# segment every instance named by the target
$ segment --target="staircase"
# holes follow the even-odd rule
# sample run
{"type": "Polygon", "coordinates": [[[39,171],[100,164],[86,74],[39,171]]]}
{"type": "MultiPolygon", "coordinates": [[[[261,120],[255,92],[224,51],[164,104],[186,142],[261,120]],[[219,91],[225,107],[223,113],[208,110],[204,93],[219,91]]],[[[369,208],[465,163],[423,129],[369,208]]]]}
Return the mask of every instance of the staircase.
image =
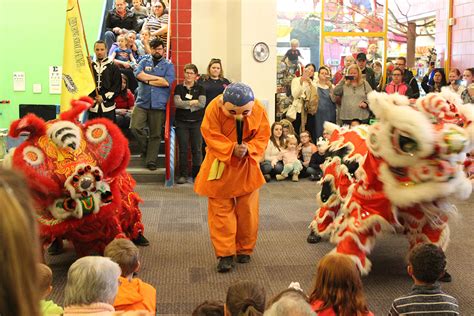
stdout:
{"type": "Polygon", "coordinates": [[[140,149],[138,143],[132,135],[126,135],[129,140],[129,147],[131,155],[130,157],[130,161],[127,168],[127,172],[135,179],[137,183],[159,183],[161,184],[165,182],[166,169],[165,166],[165,148],[164,141],[162,140],[159,153],[157,162],[158,164],[158,169],[153,171],[149,170],[145,165],[145,160],[140,154],[140,149]]]}

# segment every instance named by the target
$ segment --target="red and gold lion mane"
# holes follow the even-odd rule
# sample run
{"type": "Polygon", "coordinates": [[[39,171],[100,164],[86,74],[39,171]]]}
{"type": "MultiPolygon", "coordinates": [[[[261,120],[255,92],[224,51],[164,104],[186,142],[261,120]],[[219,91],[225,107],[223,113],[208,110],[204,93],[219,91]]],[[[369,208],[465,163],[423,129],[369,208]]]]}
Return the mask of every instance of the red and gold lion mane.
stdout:
{"type": "Polygon", "coordinates": [[[12,168],[22,171],[25,175],[36,205],[36,214],[42,242],[46,245],[56,239],[66,239],[72,242],[79,256],[93,253],[102,253],[106,245],[115,238],[120,237],[135,239],[144,230],[141,220],[141,213],[138,207],[141,198],[134,191],[135,182],[125,170],[130,158],[127,139],[113,122],[102,118],[91,120],[82,125],[78,120],[79,115],[92,105],[92,99],[86,97],[72,101],[72,109],[60,114],[59,119],[46,122],[33,114],[29,114],[11,124],[9,135],[14,138],[26,134],[26,140],[14,150],[9,159],[12,168]]]}

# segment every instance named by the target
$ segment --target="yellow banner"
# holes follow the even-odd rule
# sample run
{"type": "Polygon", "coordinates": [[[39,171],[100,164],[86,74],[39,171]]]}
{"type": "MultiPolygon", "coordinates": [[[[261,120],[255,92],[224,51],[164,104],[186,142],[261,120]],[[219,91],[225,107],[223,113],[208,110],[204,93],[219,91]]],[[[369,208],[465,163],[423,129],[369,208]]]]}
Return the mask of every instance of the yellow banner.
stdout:
{"type": "Polygon", "coordinates": [[[66,21],[64,43],[64,51],[62,73],[62,80],[61,101],[60,108],[61,112],[67,111],[71,107],[70,102],[73,99],[78,99],[79,97],[89,95],[95,88],[95,82],[88,63],[88,54],[86,48],[84,32],[78,4],[78,0],[68,0],[66,15],[66,21]]]}

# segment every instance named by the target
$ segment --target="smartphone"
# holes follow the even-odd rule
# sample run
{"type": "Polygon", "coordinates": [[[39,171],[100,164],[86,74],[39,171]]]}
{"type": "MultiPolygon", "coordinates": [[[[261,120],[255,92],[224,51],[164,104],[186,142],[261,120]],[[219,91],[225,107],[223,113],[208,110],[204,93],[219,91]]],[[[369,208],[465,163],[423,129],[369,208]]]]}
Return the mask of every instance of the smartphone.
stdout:
{"type": "Polygon", "coordinates": [[[435,66],[435,62],[433,61],[431,61],[430,64],[431,67],[434,67],[435,66]]]}
{"type": "Polygon", "coordinates": [[[350,75],[346,75],[345,78],[345,80],[354,80],[355,78],[355,77],[350,75]]]}

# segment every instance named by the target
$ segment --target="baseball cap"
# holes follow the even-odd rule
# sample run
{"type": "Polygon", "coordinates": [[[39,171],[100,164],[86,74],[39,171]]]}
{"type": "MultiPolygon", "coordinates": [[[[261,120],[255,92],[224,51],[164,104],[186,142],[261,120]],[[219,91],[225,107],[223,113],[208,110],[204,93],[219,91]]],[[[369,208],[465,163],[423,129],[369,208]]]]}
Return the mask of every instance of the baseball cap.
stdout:
{"type": "Polygon", "coordinates": [[[367,60],[366,54],[362,52],[360,53],[358,53],[356,59],[357,60],[367,60]]]}

